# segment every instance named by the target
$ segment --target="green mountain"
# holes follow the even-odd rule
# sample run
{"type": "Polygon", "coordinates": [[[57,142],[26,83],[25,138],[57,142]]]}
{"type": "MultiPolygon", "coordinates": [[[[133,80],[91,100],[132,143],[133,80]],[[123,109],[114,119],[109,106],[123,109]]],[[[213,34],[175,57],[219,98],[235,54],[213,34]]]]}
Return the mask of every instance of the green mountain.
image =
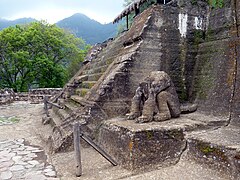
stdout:
{"type": "Polygon", "coordinates": [[[32,18],[19,18],[21,19],[11,20],[0,19],[0,30],[1,30],[10,26],[14,26],[20,24],[25,24],[30,23],[36,21],[38,21],[32,18]]]}
{"type": "Polygon", "coordinates": [[[80,37],[84,39],[86,43],[90,44],[94,45],[92,44],[100,43],[108,39],[108,38],[115,37],[117,30],[117,25],[115,24],[110,23],[106,24],[102,24],[90,18],[83,14],[77,13],[79,14],[74,14],[73,16],[66,18],[56,23],[58,26],[67,30],[74,34],[78,37],[80,37]]]}
{"type": "MultiPolygon", "coordinates": [[[[85,40],[85,42],[92,45],[98,43],[100,43],[112,37],[115,37],[117,30],[117,25],[115,24],[110,23],[106,24],[102,24],[90,18],[83,14],[77,13],[79,14],[74,14],[73,16],[66,18],[56,23],[56,25],[60,27],[65,29],[71,33],[75,34],[78,37],[80,37],[85,40]]],[[[14,26],[18,24],[25,24],[36,21],[38,21],[32,18],[23,18],[15,20],[9,21],[11,20],[0,19],[0,30],[1,30],[10,26],[14,26]]]]}

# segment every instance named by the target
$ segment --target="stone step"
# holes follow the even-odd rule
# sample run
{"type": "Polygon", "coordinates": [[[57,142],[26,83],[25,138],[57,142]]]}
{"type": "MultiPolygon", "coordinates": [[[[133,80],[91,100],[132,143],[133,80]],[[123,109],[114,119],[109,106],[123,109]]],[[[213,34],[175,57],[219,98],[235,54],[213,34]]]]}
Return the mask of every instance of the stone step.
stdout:
{"type": "Polygon", "coordinates": [[[82,81],[81,88],[91,89],[94,85],[95,85],[97,81],[84,81],[83,83],[82,81]]]}
{"type": "Polygon", "coordinates": [[[65,111],[66,109],[67,113],[72,114],[70,113],[77,112],[75,111],[79,108],[77,104],[76,106],[76,103],[72,102],[71,100],[67,100],[66,102],[65,100],[64,109],[65,111]]]}
{"type": "Polygon", "coordinates": [[[96,68],[102,66],[106,66],[104,65],[108,66],[112,63],[114,59],[106,59],[102,60],[102,58],[100,61],[96,61],[92,64],[92,68],[96,68]]]}
{"type": "Polygon", "coordinates": [[[61,120],[62,121],[64,121],[67,117],[68,119],[69,115],[68,112],[64,109],[59,109],[55,107],[52,107],[53,111],[61,120]]]}
{"type": "Polygon", "coordinates": [[[58,126],[64,121],[60,118],[60,117],[57,111],[56,113],[56,110],[52,110],[54,109],[50,110],[49,111],[51,119],[49,124],[53,127],[58,126]]]}
{"type": "Polygon", "coordinates": [[[77,88],[75,93],[77,93],[75,94],[81,97],[84,97],[89,91],[91,89],[83,88],[77,88]]]}
{"type": "Polygon", "coordinates": [[[82,75],[75,78],[74,81],[76,83],[80,83],[84,81],[87,81],[88,79],[88,75],[86,74],[84,75],[82,75]]]}
{"type": "Polygon", "coordinates": [[[196,131],[189,133],[188,132],[186,136],[188,145],[188,151],[187,155],[189,159],[192,159],[201,164],[207,164],[210,168],[214,169],[218,169],[218,170],[226,173],[232,177],[232,179],[240,179],[240,173],[239,175],[240,169],[240,129],[237,127],[230,126],[228,127],[223,127],[218,129],[212,130],[208,130],[196,131]]]}
{"type": "Polygon", "coordinates": [[[94,102],[85,100],[84,98],[77,95],[73,95],[69,98],[74,102],[80,104],[82,106],[86,106],[93,105],[96,103],[94,102]]]}
{"type": "Polygon", "coordinates": [[[88,76],[88,81],[98,81],[99,79],[103,74],[104,73],[95,73],[97,74],[92,74],[88,76]]]}
{"type": "Polygon", "coordinates": [[[98,67],[87,70],[86,69],[83,73],[84,75],[91,74],[100,73],[104,73],[108,66],[109,65],[104,65],[99,67],[98,67]]]}
{"type": "Polygon", "coordinates": [[[84,70],[86,71],[87,70],[95,69],[103,66],[108,66],[112,63],[114,59],[106,59],[102,58],[99,58],[95,59],[95,60],[91,62],[92,63],[88,65],[90,66],[84,70]]]}

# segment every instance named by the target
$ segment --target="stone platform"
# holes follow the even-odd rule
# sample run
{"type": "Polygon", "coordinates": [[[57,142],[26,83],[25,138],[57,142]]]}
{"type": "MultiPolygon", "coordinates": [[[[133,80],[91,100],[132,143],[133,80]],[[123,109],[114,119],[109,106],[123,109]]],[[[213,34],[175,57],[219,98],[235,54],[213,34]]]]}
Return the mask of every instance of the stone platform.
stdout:
{"type": "Polygon", "coordinates": [[[240,127],[229,126],[227,127],[223,127],[218,129],[205,131],[197,131],[189,133],[186,135],[188,146],[188,150],[187,154],[188,158],[194,159],[197,162],[203,164],[207,164],[210,168],[219,170],[229,175],[234,179],[240,179],[240,127]]]}
{"type": "Polygon", "coordinates": [[[132,170],[153,168],[157,166],[169,166],[178,162],[182,154],[187,147],[187,142],[185,138],[185,131],[192,131],[198,129],[207,129],[212,127],[215,125],[220,126],[226,123],[226,120],[211,117],[197,113],[193,113],[190,115],[183,115],[179,118],[169,120],[169,121],[138,124],[133,121],[122,118],[117,118],[105,121],[100,128],[98,139],[100,146],[106,151],[121,165],[127,169],[132,170]]]}

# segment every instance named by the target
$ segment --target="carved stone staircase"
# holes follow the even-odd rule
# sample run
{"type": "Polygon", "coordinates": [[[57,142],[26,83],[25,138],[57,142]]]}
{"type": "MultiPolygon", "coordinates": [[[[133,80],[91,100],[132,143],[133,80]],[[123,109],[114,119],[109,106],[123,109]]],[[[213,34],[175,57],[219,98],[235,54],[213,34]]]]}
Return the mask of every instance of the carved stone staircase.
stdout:
{"type": "MultiPolygon", "coordinates": [[[[72,143],[72,124],[75,120],[86,121],[90,112],[90,109],[95,107],[96,103],[85,99],[86,94],[88,94],[91,89],[97,82],[106,70],[109,65],[112,61],[99,58],[101,59],[96,61],[90,62],[81,69],[79,75],[77,75],[71,80],[69,84],[67,84],[60,96],[56,99],[56,103],[64,109],[60,109],[54,106],[51,108],[50,113],[52,119],[50,123],[53,128],[53,133],[50,139],[53,147],[54,151],[60,151],[63,149],[68,149],[65,147],[72,143]],[[64,140],[62,139],[67,138],[64,140]],[[61,139],[58,138],[61,137],[61,139]]],[[[86,126],[85,129],[90,135],[93,132],[86,126]]]]}

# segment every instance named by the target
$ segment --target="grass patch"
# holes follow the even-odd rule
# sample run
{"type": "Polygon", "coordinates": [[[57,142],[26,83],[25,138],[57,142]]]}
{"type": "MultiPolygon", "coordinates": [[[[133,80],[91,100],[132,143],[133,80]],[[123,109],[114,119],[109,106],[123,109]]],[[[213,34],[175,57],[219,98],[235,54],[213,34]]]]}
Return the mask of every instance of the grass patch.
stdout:
{"type": "Polygon", "coordinates": [[[20,120],[18,118],[14,117],[0,117],[0,124],[3,123],[18,123],[20,120]]]}

